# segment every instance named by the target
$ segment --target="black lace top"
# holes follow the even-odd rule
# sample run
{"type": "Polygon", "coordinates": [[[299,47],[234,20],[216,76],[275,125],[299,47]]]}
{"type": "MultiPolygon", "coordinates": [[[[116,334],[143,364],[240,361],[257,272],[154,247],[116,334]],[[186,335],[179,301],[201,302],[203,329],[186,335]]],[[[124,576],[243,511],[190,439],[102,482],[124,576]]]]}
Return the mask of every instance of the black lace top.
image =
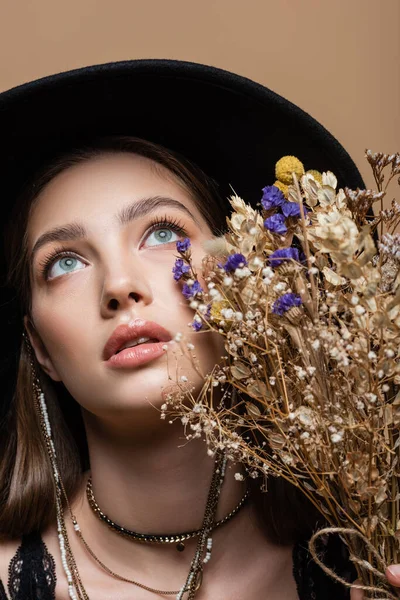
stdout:
{"type": "MultiPolygon", "coordinates": [[[[23,537],[21,543],[9,566],[8,590],[11,600],[56,600],[55,591],[56,585],[55,562],[38,532],[23,537]]],[[[350,596],[347,588],[331,580],[314,562],[309,555],[306,542],[296,544],[293,553],[293,572],[297,585],[299,600],[348,600],[350,596]]],[[[355,571],[349,562],[347,552],[343,544],[339,540],[332,537],[323,549],[325,563],[330,565],[338,573],[348,581],[353,581],[356,577],[355,571]]],[[[3,583],[0,579],[0,600],[7,600],[3,583]]]]}

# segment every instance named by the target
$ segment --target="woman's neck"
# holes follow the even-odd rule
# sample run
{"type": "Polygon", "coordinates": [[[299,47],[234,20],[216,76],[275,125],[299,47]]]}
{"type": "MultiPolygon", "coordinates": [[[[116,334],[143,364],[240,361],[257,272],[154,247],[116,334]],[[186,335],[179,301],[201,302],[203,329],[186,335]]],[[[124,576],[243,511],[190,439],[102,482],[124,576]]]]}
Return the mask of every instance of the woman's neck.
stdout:
{"type": "MultiPolygon", "coordinates": [[[[186,442],[180,420],[170,424],[163,421],[153,411],[153,418],[141,419],[140,426],[111,426],[107,420],[107,426],[93,415],[84,415],[90,456],[92,484],[96,500],[102,511],[114,521],[126,528],[143,533],[178,533],[200,528],[204,514],[206,502],[215,462],[208,454],[205,441],[198,439],[186,442]]],[[[222,490],[216,518],[222,518],[234,508],[245,492],[245,485],[235,480],[234,473],[241,469],[228,467],[222,490]]]]}
{"type": "MultiPolygon", "coordinates": [[[[124,527],[140,533],[175,534],[201,528],[215,461],[207,453],[206,443],[199,439],[186,442],[180,422],[169,424],[157,419],[147,423],[141,418],[140,427],[130,423],[123,427],[105,425],[94,416],[84,414],[91,464],[91,473],[95,498],[102,511],[115,522],[124,527]]],[[[213,533],[212,559],[207,567],[207,576],[200,598],[217,597],[244,597],[244,593],[256,589],[255,598],[268,593],[271,598],[287,598],[297,598],[292,572],[291,547],[279,548],[269,543],[258,524],[251,501],[239,513],[213,533]],[[244,583],[242,573],[249,574],[244,583]]],[[[85,481],[73,507],[84,537],[94,551],[109,568],[129,578],[145,582],[159,589],[179,589],[187,575],[197,542],[197,538],[187,540],[185,552],[177,552],[174,544],[146,544],[136,543],[110,529],[94,515],[86,498],[85,481]]],[[[104,573],[94,561],[88,561],[87,553],[74,534],[72,524],[68,522],[67,527],[77,563],[84,566],[83,580],[96,581],[103,591],[106,586],[131,593],[132,584],[119,582],[104,573]]],[[[245,492],[245,484],[236,480],[234,475],[239,469],[228,465],[216,516],[217,521],[227,515],[237,504],[245,492]]]]}

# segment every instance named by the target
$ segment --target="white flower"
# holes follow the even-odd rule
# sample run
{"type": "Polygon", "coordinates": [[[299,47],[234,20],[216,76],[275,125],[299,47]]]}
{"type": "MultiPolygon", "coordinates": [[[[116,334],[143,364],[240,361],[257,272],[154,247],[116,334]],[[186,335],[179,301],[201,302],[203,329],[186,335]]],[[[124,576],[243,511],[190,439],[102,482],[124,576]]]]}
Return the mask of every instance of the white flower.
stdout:
{"type": "Polygon", "coordinates": [[[183,333],[179,332],[175,334],[174,341],[179,342],[180,342],[182,338],[182,334],[183,333]]]}
{"type": "Polygon", "coordinates": [[[375,403],[377,399],[377,395],[376,395],[372,393],[366,393],[365,396],[367,400],[371,403],[375,403]]]}
{"type": "Polygon", "coordinates": [[[252,259],[251,264],[251,266],[256,267],[261,267],[263,265],[263,261],[257,256],[256,256],[252,259]]]}
{"type": "Polygon", "coordinates": [[[238,472],[234,474],[234,476],[235,480],[239,481],[243,481],[244,479],[243,475],[240,473],[238,472]]]}
{"type": "Polygon", "coordinates": [[[190,303],[190,308],[195,309],[199,306],[199,302],[196,300],[192,300],[190,303]]]}
{"type": "Polygon", "coordinates": [[[320,347],[320,341],[321,340],[317,339],[313,341],[311,345],[314,350],[318,350],[320,347]]]}
{"type": "Polygon", "coordinates": [[[286,288],[287,287],[285,282],[279,282],[273,287],[274,291],[279,292],[284,291],[286,288]]]}
{"type": "Polygon", "coordinates": [[[272,281],[274,277],[274,273],[271,267],[265,267],[262,271],[263,281],[268,285],[272,281]]]}
{"type": "Polygon", "coordinates": [[[221,315],[226,319],[232,319],[233,315],[234,314],[232,309],[230,308],[223,308],[221,311],[221,315]]]}
{"type": "Polygon", "coordinates": [[[192,350],[196,347],[191,343],[187,343],[187,348],[190,350],[192,350]]]}
{"type": "Polygon", "coordinates": [[[344,433],[342,430],[341,432],[333,433],[330,437],[332,443],[337,443],[341,441],[343,437],[344,433]]]}
{"type": "Polygon", "coordinates": [[[359,316],[363,315],[365,312],[365,308],[363,306],[359,305],[358,304],[355,308],[355,313],[359,316]]]}
{"type": "Polygon", "coordinates": [[[233,278],[229,276],[225,276],[223,280],[223,285],[227,287],[231,286],[233,282],[233,278]]]}
{"type": "Polygon", "coordinates": [[[246,266],[242,268],[237,268],[235,271],[235,276],[240,279],[242,279],[251,275],[251,273],[250,269],[246,266]]]}
{"type": "Polygon", "coordinates": [[[377,358],[377,356],[375,352],[374,351],[370,351],[368,354],[368,358],[371,360],[376,360],[377,358]]]}
{"type": "Polygon", "coordinates": [[[243,313],[239,311],[238,310],[235,314],[235,318],[238,322],[239,321],[243,320],[243,313]]]}
{"type": "Polygon", "coordinates": [[[214,300],[221,300],[222,298],[220,292],[216,289],[210,289],[209,294],[214,300]]]}
{"type": "Polygon", "coordinates": [[[180,377],[180,381],[185,382],[189,381],[188,380],[187,376],[183,375],[180,377]]]}

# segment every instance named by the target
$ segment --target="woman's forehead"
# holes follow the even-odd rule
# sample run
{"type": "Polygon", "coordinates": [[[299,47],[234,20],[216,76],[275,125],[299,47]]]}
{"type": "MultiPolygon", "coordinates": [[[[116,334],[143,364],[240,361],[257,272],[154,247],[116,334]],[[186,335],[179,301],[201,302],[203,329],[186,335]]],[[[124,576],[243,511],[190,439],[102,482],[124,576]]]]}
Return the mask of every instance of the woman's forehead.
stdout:
{"type": "MultiPolygon", "coordinates": [[[[46,185],[37,198],[30,216],[28,228],[30,241],[45,229],[78,220],[94,225],[101,220],[105,222],[125,207],[147,198],[162,197],[177,201],[175,206],[170,209],[177,209],[177,202],[187,209],[199,221],[203,221],[202,217],[189,191],[179,179],[166,168],[145,157],[129,153],[112,153],[92,158],[66,169],[60,173],[46,185]]],[[[167,208],[166,202],[163,210],[167,208]]]]}

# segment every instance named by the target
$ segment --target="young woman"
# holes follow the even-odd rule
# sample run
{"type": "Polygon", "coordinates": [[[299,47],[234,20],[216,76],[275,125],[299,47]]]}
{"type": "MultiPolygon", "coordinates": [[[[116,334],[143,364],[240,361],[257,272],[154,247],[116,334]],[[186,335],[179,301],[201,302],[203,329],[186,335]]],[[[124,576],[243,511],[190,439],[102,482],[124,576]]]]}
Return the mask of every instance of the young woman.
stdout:
{"type": "MultiPolygon", "coordinates": [[[[354,164],[336,140],[309,116],[264,88],[227,73],[197,65],[167,61],[135,61],[90,68],[45,79],[8,92],[0,98],[0,116],[4,133],[1,166],[5,211],[3,236],[1,320],[3,327],[0,489],[0,600],[40,599],[145,600],[154,597],[291,600],[349,598],[349,591],[329,580],[307,554],[307,539],[320,519],[294,490],[278,479],[269,481],[267,494],[260,491],[260,480],[237,480],[235,468],[221,456],[210,457],[202,440],[185,443],[181,423],[160,420],[163,395],[178,377],[200,391],[203,378],[225,353],[221,340],[212,333],[196,333],[188,326],[193,314],[172,274],[177,242],[190,238],[194,262],[200,270],[204,241],[224,230],[229,183],[249,201],[258,202],[261,187],[271,182],[271,169],[281,154],[298,154],[310,168],[332,169],[350,186],[362,183],[354,164]],[[206,563],[192,560],[202,542],[206,563]],[[188,161],[189,157],[208,173],[188,161]]],[[[356,575],[341,544],[333,540],[323,550],[326,560],[351,582],[356,575]]]]}

